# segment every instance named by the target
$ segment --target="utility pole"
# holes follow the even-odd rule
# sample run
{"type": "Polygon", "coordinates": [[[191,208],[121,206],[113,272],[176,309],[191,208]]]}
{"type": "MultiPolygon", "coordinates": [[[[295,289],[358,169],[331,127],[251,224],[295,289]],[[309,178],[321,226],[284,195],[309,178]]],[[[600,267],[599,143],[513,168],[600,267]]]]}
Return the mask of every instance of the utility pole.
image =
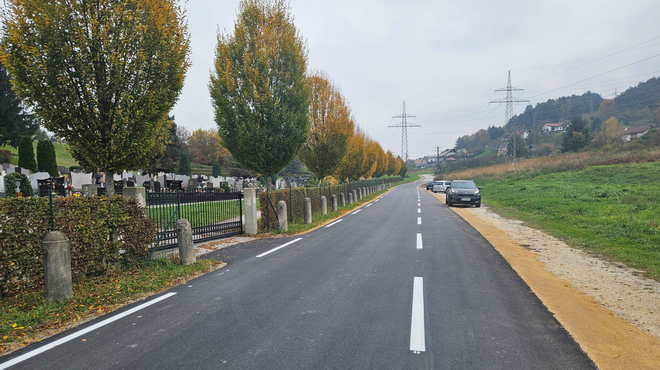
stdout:
{"type": "Polygon", "coordinates": [[[440,147],[438,146],[435,148],[437,149],[436,160],[436,174],[439,174],[439,153],[440,147]]]}
{"type": "Polygon", "coordinates": [[[389,128],[397,128],[402,127],[402,145],[401,154],[404,160],[407,165],[408,159],[408,147],[407,128],[412,127],[422,127],[419,125],[408,124],[407,119],[410,118],[416,118],[416,116],[406,114],[405,101],[403,101],[403,111],[401,115],[393,116],[393,118],[401,118],[401,123],[389,126],[389,128]]]}
{"type": "MultiPolygon", "coordinates": [[[[514,91],[524,91],[523,89],[512,87],[511,82],[510,70],[508,73],[508,80],[507,87],[495,90],[495,92],[506,92],[506,96],[507,97],[488,102],[491,103],[506,104],[505,115],[505,127],[513,116],[513,103],[521,103],[528,102],[530,101],[512,96],[514,91]]],[[[516,150],[517,134],[516,121],[514,117],[514,124],[513,136],[514,149],[513,158],[514,164],[516,159],[516,150]]]]}

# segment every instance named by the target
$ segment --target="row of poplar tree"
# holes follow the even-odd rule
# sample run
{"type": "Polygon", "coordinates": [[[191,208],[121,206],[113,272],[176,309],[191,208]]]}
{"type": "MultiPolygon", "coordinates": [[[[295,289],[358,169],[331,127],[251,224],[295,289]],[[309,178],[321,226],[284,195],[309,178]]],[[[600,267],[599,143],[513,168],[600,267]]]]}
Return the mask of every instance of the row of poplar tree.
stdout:
{"type": "MultiPolygon", "coordinates": [[[[109,0],[8,0],[4,11],[0,59],[7,69],[15,92],[39,116],[44,127],[67,142],[73,158],[86,168],[99,168],[107,173],[120,173],[124,170],[147,168],[163,155],[171,123],[166,118],[179,97],[190,62],[190,38],[184,13],[177,0],[134,0],[129,2],[109,0]]],[[[284,0],[240,0],[233,31],[219,35],[215,56],[215,66],[209,86],[221,143],[240,164],[266,177],[278,172],[297,156],[319,179],[333,174],[340,180],[398,174],[406,167],[402,160],[384,152],[379,144],[358,129],[342,94],[323,72],[308,73],[308,54],[306,42],[294,24],[289,3],[284,0]]],[[[108,185],[109,196],[114,188],[108,185]]]]}

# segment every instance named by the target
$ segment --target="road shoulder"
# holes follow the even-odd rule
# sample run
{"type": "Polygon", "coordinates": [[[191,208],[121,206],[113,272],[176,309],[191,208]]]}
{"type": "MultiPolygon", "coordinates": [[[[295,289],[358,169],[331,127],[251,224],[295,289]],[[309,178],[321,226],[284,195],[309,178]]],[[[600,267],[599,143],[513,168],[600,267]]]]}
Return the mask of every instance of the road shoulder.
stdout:
{"type": "MultiPolygon", "coordinates": [[[[504,230],[495,226],[480,214],[484,209],[452,207],[453,211],[468,222],[490,242],[553,314],[600,369],[656,369],[660,361],[660,339],[656,336],[644,332],[631,323],[618,316],[593,297],[576,288],[573,282],[559,276],[550,270],[534,251],[524,247],[504,230]]],[[[441,202],[444,203],[444,194],[432,194],[441,202]]],[[[659,311],[652,315],[657,318],[659,311]]],[[[659,306],[655,306],[656,311],[660,310],[659,306]]]]}

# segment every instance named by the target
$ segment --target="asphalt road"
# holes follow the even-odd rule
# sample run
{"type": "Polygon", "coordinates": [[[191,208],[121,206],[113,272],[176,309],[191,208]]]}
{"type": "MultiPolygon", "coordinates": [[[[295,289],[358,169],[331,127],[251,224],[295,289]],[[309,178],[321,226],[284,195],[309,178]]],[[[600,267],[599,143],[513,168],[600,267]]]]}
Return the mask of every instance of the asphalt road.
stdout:
{"type": "Polygon", "coordinates": [[[416,183],[399,187],[356,213],[346,215],[339,222],[298,237],[259,240],[216,252],[229,265],[143,302],[137,303],[0,359],[0,370],[12,364],[11,369],[432,369],[584,369],[595,368],[592,362],[505,261],[479,233],[416,183]]]}

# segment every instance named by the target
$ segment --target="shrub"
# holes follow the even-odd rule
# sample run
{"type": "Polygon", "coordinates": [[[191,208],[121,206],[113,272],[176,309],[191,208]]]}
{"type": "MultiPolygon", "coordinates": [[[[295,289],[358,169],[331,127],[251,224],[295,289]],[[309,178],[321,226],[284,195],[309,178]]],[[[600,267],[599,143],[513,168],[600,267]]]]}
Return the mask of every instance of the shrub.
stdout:
{"type": "Polygon", "coordinates": [[[59,172],[57,166],[55,150],[54,146],[50,140],[40,140],[37,145],[37,160],[38,170],[41,172],[48,172],[51,177],[59,177],[59,172]]]}
{"type": "Polygon", "coordinates": [[[19,172],[15,172],[10,174],[5,177],[5,193],[7,197],[16,197],[16,179],[18,178],[20,181],[20,191],[22,196],[29,197],[33,196],[34,192],[32,187],[31,182],[28,177],[24,174],[19,172]]]}
{"type": "Polygon", "coordinates": [[[0,163],[11,163],[11,151],[9,150],[0,149],[0,163]]]}
{"type": "MultiPolygon", "coordinates": [[[[70,197],[53,199],[55,227],[69,238],[71,245],[71,259],[72,275],[75,282],[83,276],[91,276],[103,274],[116,262],[127,265],[143,262],[148,255],[148,248],[153,241],[156,232],[154,222],[145,216],[144,210],[136,200],[117,196],[112,198],[104,197],[70,197]],[[109,236],[112,229],[117,229],[120,241],[112,241],[109,236]]],[[[44,278],[41,244],[49,229],[50,223],[48,198],[36,198],[6,198],[0,201],[0,250],[0,296],[15,295],[23,291],[43,288],[44,278]]]]}
{"type": "Polygon", "coordinates": [[[31,138],[28,136],[22,136],[19,142],[18,151],[19,158],[18,163],[19,167],[28,169],[33,172],[37,172],[37,165],[35,160],[34,151],[31,138]]]}

